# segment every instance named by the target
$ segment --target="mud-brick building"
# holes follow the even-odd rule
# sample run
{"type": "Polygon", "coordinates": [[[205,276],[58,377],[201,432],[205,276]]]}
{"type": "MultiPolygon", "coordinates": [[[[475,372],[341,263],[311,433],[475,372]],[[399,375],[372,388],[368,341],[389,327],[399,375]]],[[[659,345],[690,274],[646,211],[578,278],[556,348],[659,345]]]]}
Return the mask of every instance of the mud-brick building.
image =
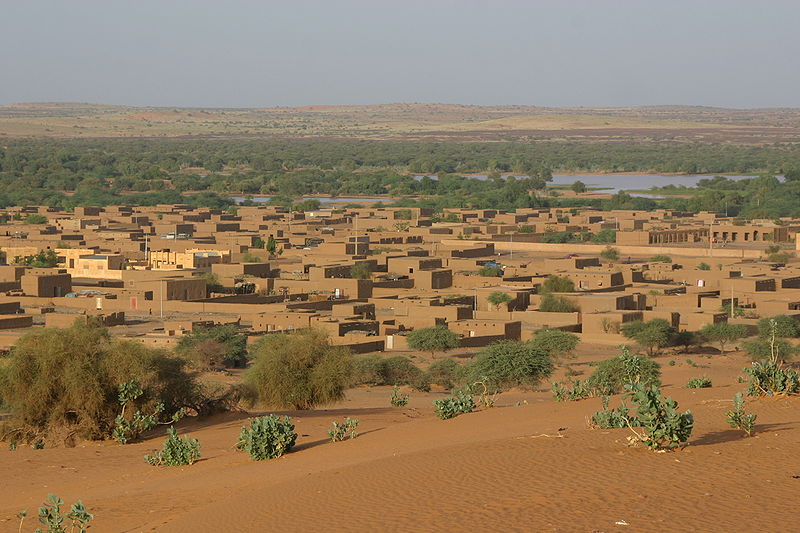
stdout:
{"type": "Polygon", "coordinates": [[[64,296],[72,291],[72,276],[63,270],[57,269],[31,269],[22,276],[20,282],[22,291],[26,296],[49,297],[60,297],[64,296]]]}

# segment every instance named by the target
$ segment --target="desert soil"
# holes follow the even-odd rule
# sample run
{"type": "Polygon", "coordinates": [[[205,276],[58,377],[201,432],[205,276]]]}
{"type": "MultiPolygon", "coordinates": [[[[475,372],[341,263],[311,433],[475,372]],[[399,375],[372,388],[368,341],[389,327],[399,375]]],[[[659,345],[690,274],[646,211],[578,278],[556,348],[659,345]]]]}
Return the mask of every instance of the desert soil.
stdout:
{"type": "MultiPolygon", "coordinates": [[[[262,413],[231,413],[207,419],[183,421],[179,430],[201,440],[203,459],[189,467],[149,467],[142,456],[162,444],[163,430],[144,442],[123,446],[112,443],[86,443],[73,449],[0,449],[0,532],[17,532],[16,512],[26,508],[34,512],[49,492],[57,494],[70,503],[80,497],[96,517],[91,531],[104,532],[380,531],[415,532],[458,531],[672,532],[797,531],[800,461],[798,454],[800,398],[757,399],[748,402],[748,409],[758,414],[757,436],[749,438],[727,426],[724,414],[734,394],[746,386],[736,381],[747,361],[742,355],[669,354],[661,357],[665,393],[695,415],[696,425],[688,448],[663,454],[626,446],[627,429],[597,430],[587,428],[587,418],[600,407],[600,399],[560,403],[552,401],[546,382],[536,391],[512,391],[499,397],[497,406],[443,422],[434,417],[431,401],[445,393],[408,391],[412,399],[406,408],[390,408],[388,387],[351,389],[346,400],[335,406],[306,412],[285,412],[294,418],[299,436],[297,447],[284,458],[256,463],[232,446],[247,417],[262,413]],[[347,416],[360,420],[359,438],[330,444],[325,433],[332,421],[347,416]],[[682,388],[691,377],[708,375],[715,386],[707,389],[682,388]],[[685,362],[690,357],[699,367],[685,362]]],[[[593,369],[585,363],[615,355],[614,347],[583,345],[571,368],[586,375],[593,369]]],[[[24,530],[34,530],[36,518],[29,517],[24,530]]]]}

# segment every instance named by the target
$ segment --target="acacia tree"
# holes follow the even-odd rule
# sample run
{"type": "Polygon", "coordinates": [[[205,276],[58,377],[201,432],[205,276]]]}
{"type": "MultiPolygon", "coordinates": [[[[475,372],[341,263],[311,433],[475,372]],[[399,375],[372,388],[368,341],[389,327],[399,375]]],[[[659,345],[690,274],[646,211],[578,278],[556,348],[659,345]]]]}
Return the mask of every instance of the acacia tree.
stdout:
{"type": "Polygon", "coordinates": [[[731,324],[727,322],[713,324],[709,324],[701,329],[702,336],[710,341],[719,345],[720,353],[724,353],[726,345],[737,341],[747,336],[747,330],[745,326],[737,324],[731,324]]]}
{"type": "Polygon", "coordinates": [[[436,326],[427,328],[417,329],[408,334],[407,341],[410,348],[417,350],[430,352],[432,357],[439,351],[443,352],[453,348],[458,347],[460,337],[456,332],[451,331],[445,326],[436,326]]]}
{"type": "Polygon", "coordinates": [[[667,320],[663,319],[654,319],[647,322],[637,321],[624,324],[620,329],[622,334],[626,337],[635,341],[647,350],[649,356],[653,356],[657,354],[659,349],[670,344],[672,339],[675,334],[675,330],[667,320]]]}
{"type": "Polygon", "coordinates": [[[490,304],[494,305],[497,310],[502,304],[506,304],[512,301],[513,299],[511,296],[504,292],[500,291],[494,291],[488,295],[487,300],[490,304]]]}

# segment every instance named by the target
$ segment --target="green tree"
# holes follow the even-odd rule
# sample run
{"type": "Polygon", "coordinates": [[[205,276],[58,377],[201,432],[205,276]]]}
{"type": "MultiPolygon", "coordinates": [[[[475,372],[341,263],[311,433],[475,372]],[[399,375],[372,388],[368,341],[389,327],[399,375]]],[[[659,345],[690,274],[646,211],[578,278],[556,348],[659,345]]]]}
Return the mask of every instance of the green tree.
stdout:
{"type": "Polygon", "coordinates": [[[408,346],[414,350],[430,352],[433,358],[436,352],[443,352],[455,348],[459,346],[460,336],[456,333],[450,330],[445,326],[435,326],[430,328],[415,329],[407,335],[408,346]]]}
{"type": "Polygon", "coordinates": [[[489,303],[495,306],[495,308],[499,308],[502,304],[506,304],[514,300],[512,297],[506,293],[502,291],[494,291],[488,295],[487,300],[489,303]]]}
{"type": "Polygon", "coordinates": [[[581,340],[577,335],[562,330],[547,328],[536,330],[534,337],[529,341],[534,347],[546,351],[554,359],[558,359],[572,356],[573,352],[581,340]]]}
{"type": "Polygon", "coordinates": [[[622,325],[620,329],[622,334],[626,337],[636,341],[640,345],[645,348],[651,357],[657,354],[659,349],[669,345],[676,331],[667,320],[656,318],[647,322],[637,321],[630,322],[622,325]]]}
{"type": "Polygon", "coordinates": [[[488,387],[490,391],[495,392],[518,386],[531,387],[537,385],[542,379],[551,375],[555,368],[548,352],[529,342],[522,341],[504,340],[490,345],[483,349],[474,361],[466,366],[465,373],[470,382],[482,382],[488,387]]]}
{"type": "Polygon", "coordinates": [[[26,216],[23,220],[24,223],[29,224],[46,224],[48,221],[47,217],[39,214],[30,214],[26,216]]]}
{"type": "Polygon", "coordinates": [[[787,315],[783,314],[759,320],[757,327],[758,327],[759,336],[766,339],[772,337],[774,332],[775,336],[781,338],[791,338],[800,336],[800,322],[787,315]]]}
{"type": "Polygon", "coordinates": [[[539,306],[539,311],[544,312],[571,313],[578,312],[579,308],[563,296],[558,296],[551,294],[545,294],[541,299],[539,306]]]}
{"type": "Polygon", "coordinates": [[[350,268],[350,274],[351,278],[358,279],[371,279],[372,271],[371,264],[366,262],[357,263],[350,268]]]}
{"type": "Polygon", "coordinates": [[[619,258],[619,250],[610,246],[606,246],[606,248],[600,253],[600,257],[609,261],[617,261],[619,258]]]}
{"type": "Polygon", "coordinates": [[[58,266],[58,257],[53,250],[41,250],[36,254],[20,258],[20,257],[15,258],[15,263],[21,265],[39,268],[50,268],[58,266]]]}
{"type": "Polygon", "coordinates": [[[720,353],[724,353],[726,345],[737,341],[747,336],[747,327],[737,324],[731,324],[727,322],[720,322],[722,323],[709,324],[702,328],[700,332],[702,336],[710,341],[719,345],[720,353]]]}
{"type": "Polygon", "coordinates": [[[311,409],[320,405],[327,405],[344,398],[344,392],[351,379],[352,367],[352,356],[347,348],[332,346],[324,333],[316,330],[299,330],[294,332],[264,336],[253,348],[253,365],[245,376],[245,382],[257,401],[276,408],[311,409]]]}
{"type": "Polygon", "coordinates": [[[543,282],[539,290],[540,294],[544,294],[556,292],[574,292],[575,288],[574,283],[571,279],[565,276],[563,277],[551,274],[543,282]]]}
{"type": "Polygon", "coordinates": [[[572,185],[571,188],[574,192],[579,194],[582,193],[586,192],[587,188],[585,184],[582,181],[578,180],[579,181],[575,181],[572,185]]]}
{"type": "Polygon", "coordinates": [[[205,369],[217,369],[224,366],[244,367],[247,360],[246,338],[235,324],[226,324],[207,327],[199,327],[181,337],[176,348],[176,353],[190,360],[205,369]]]}

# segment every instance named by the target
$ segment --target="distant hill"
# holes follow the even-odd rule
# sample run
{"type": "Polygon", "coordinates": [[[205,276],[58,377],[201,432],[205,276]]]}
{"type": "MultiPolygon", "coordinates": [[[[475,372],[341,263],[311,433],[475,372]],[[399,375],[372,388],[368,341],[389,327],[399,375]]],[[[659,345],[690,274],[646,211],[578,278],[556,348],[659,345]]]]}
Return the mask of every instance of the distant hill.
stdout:
{"type": "Polygon", "coordinates": [[[647,142],[660,141],[683,142],[713,142],[756,145],[779,142],[800,143],[800,109],[771,109],[737,110],[707,107],[659,106],[624,108],[550,108],[527,106],[475,106],[440,104],[392,104],[368,106],[310,106],[290,108],[219,109],[134,107],[70,103],[29,103],[0,106],[0,137],[131,138],[292,138],[445,141],[506,141],[647,142]]]}

